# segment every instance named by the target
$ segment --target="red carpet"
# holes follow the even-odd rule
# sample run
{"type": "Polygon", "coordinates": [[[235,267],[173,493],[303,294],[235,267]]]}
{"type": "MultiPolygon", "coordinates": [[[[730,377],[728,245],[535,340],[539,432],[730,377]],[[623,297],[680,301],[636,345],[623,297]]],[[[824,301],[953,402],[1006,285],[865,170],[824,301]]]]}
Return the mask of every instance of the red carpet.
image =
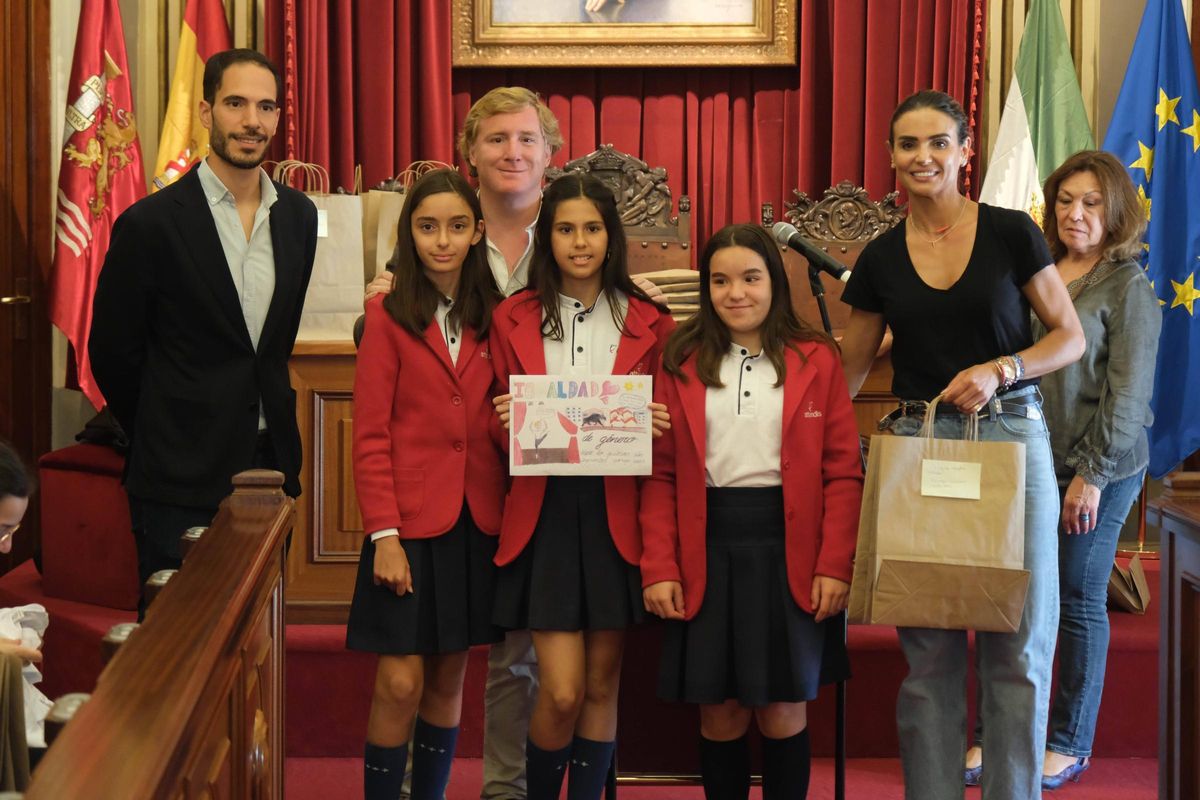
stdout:
{"type": "MultiPolygon", "coordinates": [[[[1046,797],[1065,800],[1154,800],[1157,796],[1157,761],[1153,759],[1109,759],[1097,759],[1078,785],[1068,786],[1046,797]]],[[[361,761],[357,759],[324,759],[288,758],[286,772],[286,800],[321,800],[358,797],[361,790],[361,761]]],[[[850,800],[903,800],[899,761],[889,759],[851,759],[847,765],[846,797],[850,800]]],[[[456,760],[446,800],[478,800],[481,783],[481,761],[462,758],[456,760]]],[[[703,794],[698,786],[641,786],[621,785],[618,789],[619,800],[702,800],[703,794]]],[[[833,800],[833,763],[831,759],[816,759],[808,800],[833,800]]],[[[967,789],[966,800],[979,800],[980,789],[967,789]]],[[[761,800],[761,791],[755,787],[751,792],[751,800],[761,800]]]]}

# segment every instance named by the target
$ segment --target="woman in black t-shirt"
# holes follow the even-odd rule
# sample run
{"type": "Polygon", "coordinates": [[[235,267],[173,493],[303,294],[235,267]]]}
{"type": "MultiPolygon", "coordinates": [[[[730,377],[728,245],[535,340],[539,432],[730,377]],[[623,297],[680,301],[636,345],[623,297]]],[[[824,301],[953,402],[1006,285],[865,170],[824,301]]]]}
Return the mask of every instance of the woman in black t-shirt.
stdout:
{"type": "MultiPolygon", "coordinates": [[[[908,219],[866,246],[842,298],[853,307],[843,343],[844,367],[852,394],[862,385],[887,326],[892,330],[893,393],[904,402],[886,421],[894,434],[913,435],[919,430],[925,403],[941,395],[934,434],[940,438],[962,438],[965,415],[978,414],[980,439],[1023,442],[1026,446],[1025,566],[1032,574],[1020,627],[1016,634],[977,633],[975,643],[983,708],[989,731],[983,760],[998,767],[983,774],[983,800],[1039,798],[1045,730],[1058,611],[1056,523],[1058,500],[1046,427],[1042,417],[1036,378],[1079,359],[1084,345],[1081,327],[1038,228],[1028,215],[972,202],[959,191],[959,172],[969,156],[971,142],[966,117],[956,100],[940,92],[922,91],[902,101],[892,117],[888,146],[901,184],[909,194],[908,219]],[[1035,345],[1029,321],[1030,307],[1049,330],[1035,345]]],[[[965,750],[967,639],[966,631],[901,628],[898,634],[910,668],[896,704],[906,796],[925,800],[963,797],[962,757],[965,750]]]]}

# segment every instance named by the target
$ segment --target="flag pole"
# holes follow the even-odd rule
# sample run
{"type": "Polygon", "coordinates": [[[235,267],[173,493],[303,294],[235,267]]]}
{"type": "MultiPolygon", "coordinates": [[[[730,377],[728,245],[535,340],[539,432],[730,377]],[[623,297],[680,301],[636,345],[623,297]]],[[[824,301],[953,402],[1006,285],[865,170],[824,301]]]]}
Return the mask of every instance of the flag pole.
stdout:
{"type": "Polygon", "coordinates": [[[1143,560],[1159,560],[1159,546],[1157,542],[1146,542],[1147,526],[1148,476],[1144,475],[1138,502],[1138,529],[1136,541],[1132,543],[1120,543],[1117,550],[1117,557],[1130,558],[1136,555],[1143,560]]]}

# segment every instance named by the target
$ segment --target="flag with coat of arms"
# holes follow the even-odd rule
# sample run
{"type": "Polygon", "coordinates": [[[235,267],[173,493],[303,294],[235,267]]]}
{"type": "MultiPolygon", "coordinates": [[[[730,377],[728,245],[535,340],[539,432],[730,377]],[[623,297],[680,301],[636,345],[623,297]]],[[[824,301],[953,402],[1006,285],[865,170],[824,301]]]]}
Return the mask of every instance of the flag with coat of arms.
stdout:
{"type": "Polygon", "coordinates": [[[1200,273],[1200,95],[1180,0],[1148,0],[1103,146],[1125,164],[1142,201],[1148,223],[1145,239],[1144,264],[1163,312],[1152,404],[1155,417],[1150,433],[1150,475],[1161,478],[1200,447],[1200,282],[1197,277],[1200,273]]]}
{"type": "Polygon", "coordinates": [[[145,179],[133,109],[127,57],[118,0],[82,0],[68,92],[55,221],[55,249],[49,284],[49,319],[66,335],[72,347],[77,385],[97,410],[105,403],[91,373],[87,344],[95,285],[108,248],[112,224],[126,208],[145,195],[145,179]]]}

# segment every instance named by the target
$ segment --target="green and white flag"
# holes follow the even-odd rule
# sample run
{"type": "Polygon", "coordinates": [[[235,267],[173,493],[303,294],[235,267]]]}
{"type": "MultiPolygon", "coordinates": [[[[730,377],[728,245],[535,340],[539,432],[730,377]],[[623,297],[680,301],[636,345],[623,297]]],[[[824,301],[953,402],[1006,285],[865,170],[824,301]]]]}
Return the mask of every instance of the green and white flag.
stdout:
{"type": "Polygon", "coordinates": [[[980,193],[980,199],[989,204],[1027,211],[1041,225],[1043,211],[1042,182],[1068,156],[1079,150],[1093,148],[1094,144],[1057,0],[1032,0],[994,147],[980,193]]]}

